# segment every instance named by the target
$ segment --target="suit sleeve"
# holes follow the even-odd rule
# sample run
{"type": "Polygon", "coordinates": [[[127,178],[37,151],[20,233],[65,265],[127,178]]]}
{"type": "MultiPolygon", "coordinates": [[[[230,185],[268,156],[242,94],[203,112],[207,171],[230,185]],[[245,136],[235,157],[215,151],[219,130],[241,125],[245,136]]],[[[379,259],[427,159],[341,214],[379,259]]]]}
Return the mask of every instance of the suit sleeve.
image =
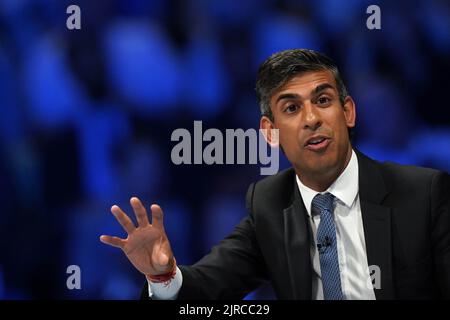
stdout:
{"type": "Polygon", "coordinates": [[[450,178],[448,174],[443,172],[438,172],[433,178],[431,185],[431,208],[432,244],[435,270],[437,283],[441,292],[441,296],[446,299],[450,299],[450,178]]]}
{"type": "MultiPolygon", "coordinates": [[[[201,299],[206,300],[229,299],[242,299],[250,292],[254,290],[266,280],[266,268],[260,252],[255,233],[255,224],[252,207],[254,189],[255,185],[251,184],[247,192],[246,204],[248,215],[240,221],[231,234],[224,239],[217,245],[213,247],[210,253],[205,256],[195,264],[191,266],[179,266],[183,277],[183,281],[182,286],[178,295],[178,299],[183,300],[201,299]]],[[[141,297],[148,299],[148,290],[145,285],[141,297]]]]}

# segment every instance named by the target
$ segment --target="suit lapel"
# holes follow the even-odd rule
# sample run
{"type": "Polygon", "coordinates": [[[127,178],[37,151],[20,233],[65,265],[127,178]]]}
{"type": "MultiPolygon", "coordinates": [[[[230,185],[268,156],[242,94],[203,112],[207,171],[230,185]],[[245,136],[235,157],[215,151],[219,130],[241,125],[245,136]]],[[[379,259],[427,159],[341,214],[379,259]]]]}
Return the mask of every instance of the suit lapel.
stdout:
{"type": "Polygon", "coordinates": [[[292,295],[293,299],[308,300],[312,299],[312,278],[311,269],[310,246],[310,238],[309,227],[307,223],[307,213],[296,184],[294,187],[294,195],[292,204],[287,208],[283,210],[284,222],[284,234],[285,248],[290,276],[290,281],[292,288],[292,295]]]}
{"type": "MultiPolygon", "coordinates": [[[[381,205],[383,200],[389,192],[384,183],[381,172],[376,163],[355,149],[358,158],[359,172],[359,193],[368,262],[368,266],[378,266],[380,270],[380,289],[375,289],[375,296],[379,300],[396,298],[393,285],[392,266],[391,208],[381,205]]],[[[312,277],[310,247],[310,232],[305,207],[294,178],[293,204],[283,210],[284,226],[284,240],[293,299],[308,300],[312,298],[312,277]]]]}
{"type": "Polygon", "coordinates": [[[381,172],[376,163],[359,152],[355,150],[358,158],[359,170],[359,191],[361,208],[365,239],[368,262],[368,266],[378,266],[380,273],[380,289],[375,289],[376,298],[381,300],[386,299],[394,299],[395,295],[393,286],[392,265],[391,208],[382,205],[381,203],[388,193],[388,191],[384,183],[381,172]]]}

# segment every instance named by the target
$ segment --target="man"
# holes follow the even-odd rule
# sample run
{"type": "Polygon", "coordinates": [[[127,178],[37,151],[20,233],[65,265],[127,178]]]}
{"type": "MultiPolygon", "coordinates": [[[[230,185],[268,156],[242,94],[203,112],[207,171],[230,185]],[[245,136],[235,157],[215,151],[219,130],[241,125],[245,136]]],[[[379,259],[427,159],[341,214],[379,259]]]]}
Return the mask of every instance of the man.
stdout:
{"type": "MultiPolygon", "coordinates": [[[[164,230],[162,209],[157,205],[151,205],[152,225],[148,220],[146,211],[138,198],[132,198],[131,203],[139,225],[137,229],[120,207],[114,206],[110,209],[128,234],[127,240],[109,236],[101,236],[102,242],[121,248],[135,267],[146,276],[148,281],[142,293],[142,298],[169,299],[241,299],[265,281],[270,281],[279,299],[415,299],[450,298],[450,189],[449,174],[435,170],[373,161],[353,148],[349,136],[356,120],[355,103],[347,92],[337,68],[332,60],[320,53],[309,50],[287,50],[273,55],[260,66],[256,87],[262,114],[259,126],[264,129],[279,129],[279,144],[293,167],[278,174],[261,180],[250,186],[246,197],[248,214],[236,227],[234,231],[194,266],[177,266],[169,241],[164,230]]],[[[268,130],[267,141],[272,144],[278,143],[268,130]]]]}

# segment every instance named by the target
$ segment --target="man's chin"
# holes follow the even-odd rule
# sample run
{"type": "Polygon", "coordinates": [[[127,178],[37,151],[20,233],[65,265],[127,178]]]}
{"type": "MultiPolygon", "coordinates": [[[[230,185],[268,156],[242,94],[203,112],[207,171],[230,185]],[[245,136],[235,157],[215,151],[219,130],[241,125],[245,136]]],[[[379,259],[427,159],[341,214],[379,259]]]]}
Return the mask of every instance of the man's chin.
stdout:
{"type": "Polygon", "coordinates": [[[328,174],[332,169],[336,166],[334,161],[331,161],[331,159],[322,159],[318,161],[309,161],[302,163],[299,167],[300,172],[303,173],[309,173],[307,174],[311,176],[313,175],[320,176],[328,174]]]}

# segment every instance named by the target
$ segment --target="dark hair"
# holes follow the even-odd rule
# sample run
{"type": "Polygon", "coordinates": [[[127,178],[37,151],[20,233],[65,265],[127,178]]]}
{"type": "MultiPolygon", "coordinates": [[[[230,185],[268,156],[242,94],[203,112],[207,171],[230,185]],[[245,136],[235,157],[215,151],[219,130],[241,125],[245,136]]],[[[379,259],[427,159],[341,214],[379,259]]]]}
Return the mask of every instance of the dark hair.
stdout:
{"type": "Polygon", "coordinates": [[[316,51],[305,49],[292,49],[275,53],[260,65],[257,76],[256,87],[257,97],[261,112],[261,114],[267,116],[271,121],[275,121],[270,107],[270,100],[273,92],[282,86],[293,77],[302,73],[309,71],[329,70],[334,75],[341,104],[343,105],[345,98],[349,95],[336,65],[332,59],[316,51]]]}

